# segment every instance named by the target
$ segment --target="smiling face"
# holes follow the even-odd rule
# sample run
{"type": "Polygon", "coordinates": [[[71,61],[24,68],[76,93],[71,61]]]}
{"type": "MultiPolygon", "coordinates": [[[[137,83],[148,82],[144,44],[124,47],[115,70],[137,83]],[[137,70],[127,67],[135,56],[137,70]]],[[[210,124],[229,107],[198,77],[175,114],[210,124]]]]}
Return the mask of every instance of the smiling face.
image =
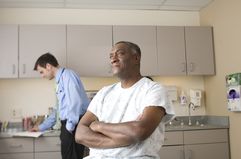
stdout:
{"type": "Polygon", "coordinates": [[[118,43],[113,47],[111,52],[110,55],[110,60],[112,68],[112,71],[114,75],[120,78],[127,78],[131,75],[137,71],[139,71],[140,58],[137,53],[134,52],[127,44],[123,43],[118,43]]]}

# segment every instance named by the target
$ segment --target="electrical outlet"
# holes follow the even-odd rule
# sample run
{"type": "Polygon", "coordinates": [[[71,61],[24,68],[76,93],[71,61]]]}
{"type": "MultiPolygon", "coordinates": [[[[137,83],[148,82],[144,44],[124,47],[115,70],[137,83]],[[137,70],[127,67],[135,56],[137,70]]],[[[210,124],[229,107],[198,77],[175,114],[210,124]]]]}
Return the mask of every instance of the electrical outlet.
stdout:
{"type": "Polygon", "coordinates": [[[13,119],[22,118],[22,111],[19,107],[18,109],[12,109],[11,114],[11,115],[13,119]]]}

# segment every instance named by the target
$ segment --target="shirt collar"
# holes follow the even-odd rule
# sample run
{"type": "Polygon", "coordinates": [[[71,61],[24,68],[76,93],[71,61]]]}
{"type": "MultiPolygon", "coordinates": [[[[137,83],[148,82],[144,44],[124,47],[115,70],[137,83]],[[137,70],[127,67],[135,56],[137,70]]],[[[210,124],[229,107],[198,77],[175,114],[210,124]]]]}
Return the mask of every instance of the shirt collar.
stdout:
{"type": "Polygon", "coordinates": [[[66,68],[59,68],[57,72],[56,77],[55,76],[56,83],[59,83],[61,77],[65,69],[66,68]]]}

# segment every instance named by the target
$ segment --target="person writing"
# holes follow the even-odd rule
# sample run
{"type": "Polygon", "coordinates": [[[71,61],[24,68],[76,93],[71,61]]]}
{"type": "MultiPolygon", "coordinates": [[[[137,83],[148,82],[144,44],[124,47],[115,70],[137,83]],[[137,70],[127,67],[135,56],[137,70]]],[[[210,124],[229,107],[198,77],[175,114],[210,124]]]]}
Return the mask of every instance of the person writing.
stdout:
{"type": "Polygon", "coordinates": [[[49,129],[57,123],[58,125],[58,117],[61,121],[61,131],[60,135],[61,145],[61,151],[62,159],[79,159],[83,158],[84,150],[84,146],[76,143],[74,137],[77,125],[79,121],[85,112],[88,106],[89,102],[83,86],[79,78],[75,72],[69,69],[64,68],[60,67],[56,58],[50,53],[46,53],[39,57],[35,63],[34,70],[38,71],[42,77],[51,80],[55,78],[56,86],[57,104],[57,108],[42,124],[34,126],[30,131],[43,131],[49,129]]]}
{"type": "Polygon", "coordinates": [[[84,145],[90,148],[90,154],[85,159],[142,159],[159,158],[158,152],[163,144],[164,136],[165,121],[167,122],[174,114],[166,93],[165,87],[142,76],[140,72],[141,50],[136,44],[124,41],[120,41],[114,45],[109,56],[113,74],[119,78],[120,82],[103,88],[98,92],[91,102],[87,111],[78,124],[75,136],[76,142],[84,145]]]}

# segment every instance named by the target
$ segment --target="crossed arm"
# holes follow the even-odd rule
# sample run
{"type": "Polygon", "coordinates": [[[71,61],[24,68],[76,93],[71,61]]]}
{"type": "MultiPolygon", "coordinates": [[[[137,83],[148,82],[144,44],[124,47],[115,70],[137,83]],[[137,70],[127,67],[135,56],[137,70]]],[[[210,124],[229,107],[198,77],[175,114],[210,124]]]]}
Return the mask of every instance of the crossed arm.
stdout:
{"type": "Polygon", "coordinates": [[[149,106],[144,109],[143,113],[137,120],[128,122],[118,123],[106,123],[99,121],[97,117],[91,112],[87,111],[80,121],[76,130],[75,139],[77,143],[85,145],[89,147],[96,148],[111,148],[127,146],[144,140],[150,136],[159,124],[162,118],[165,114],[165,109],[161,107],[153,106],[149,106]]]}

